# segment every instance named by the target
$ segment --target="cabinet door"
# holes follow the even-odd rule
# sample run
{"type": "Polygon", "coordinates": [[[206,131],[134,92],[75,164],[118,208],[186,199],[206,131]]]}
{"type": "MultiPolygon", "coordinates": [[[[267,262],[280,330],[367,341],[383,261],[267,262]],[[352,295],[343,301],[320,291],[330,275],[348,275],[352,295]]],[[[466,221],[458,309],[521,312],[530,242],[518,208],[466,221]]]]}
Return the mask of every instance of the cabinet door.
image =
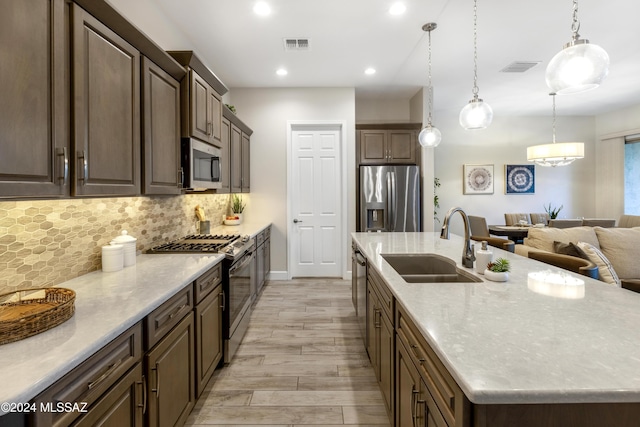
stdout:
{"type": "Polygon", "coordinates": [[[64,0],[21,0],[3,3],[0,15],[0,38],[2,42],[0,69],[0,93],[2,97],[0,104],[0,145],[2,149],[0,156],[0,197],[64,196],[69,194],[69,170],[68,93],[65,60],[65,43],[64,0]]]}
{"type": "Polygon", "coordinates": [[[398,164],[416,164],[416,139],[415,131],[411,130],[390,130],[387,135],[388,157],[388,162],[398,164]]]}
{"type": "Polygon", "coordinates": [[[231,125],[230,138],[230,144],[231,154],[230,158],[231,162],[231,193],[238,193],[242,191],[242,135],[241,130],[232,123],[231,125]]]}
{"type": "Polygon", "coordinates": [[[222,161],[221,168],[222,184],[221,188],[216,191],[218,193],[231,193],[231,175],[230,171],[231,163],[231,151],[230,147],[231,129],[231,124],[229,120],[223,117],[222,121],[221,144],[221,157],[222,161]]]}
{"type": "Polygon", "coordinates": [[[242,162],[241,171],[241,182],[242,192],[249,193],[250,191],[250,136],[242,132],[241,137],[241,146],[242,144],[241,153],[242,162]]]}
{"type": "Polygon", "coordinates": [[[391,415],[389,419],[393,419],[394,385],[394,331],[393,327],[385,314],[381,313],[378,327],[379,331],[379,354],[380,386],[388,413],[391,415]]]}
{"type": "Polygon", "coordinates": [[[421,388],[423,391],[422,395],[423,399],[418,400],[418,413],[421,418],[425,420],[426,427],[448,427],[448,425],[438,408],[432,396],[429,392],[423,379],[421,381],[421,388]]]}
{"type": "Polygon", "coordinates": [[[264,247],[264,264],[263,268],[264,281],[263,283],[266,283],[270,269],[270,237],[265,238],[264,247]]]}
{"type": "Polygon", "coordinates": [[[91,427],[95,426],[112,427],[142,427],[144,418],[143,411],[145,407],[143,388],[144,388],[141,362],[139,363],[93,405],[89,411],[80,418],[77,422],[72,425],[75,427],[91,427]]]}
{"type": "Polygon", "coordinates": [[[184,424],[194,404],[195,399],[194,340],[194,324],[193,315],[191,312],[146,355],[146,369],[148,396],[148,425],[154,427],[174,426],[184,424]]]}
{"type": "Polygon", "coordinates": [[[419,400],[421,400],[421,381],[417,370],[402,343],[398,341],[396,347],[396,357],[395,412],[395,426],[400,427],[411,427],[424,426],[424,419],[418,420],[417,405],[419,400]]]}
{"type": "Polygon", "coordinates": [[[375,164],[386,163],[388,155],[386,139],[386,130],[359,130],[360,152],[359,159],[361,164],[365,165],[370,164],[375,164]]]}
{"type": "Polygon", "coordinates": [[[210,94],[213,90],[205,80],[200,77],[197,73],[191,70],[191,78],[190,97],[191,101],[190,108],[190,135],[204,141],[211,143],[213,140],[211,133],[211,117],[210,94]]]}
{"type": "Polygon", "coordinates": [[[143,58],[142,62],[143,74],[143,130],[144,134],[143,157],[143,186],[145,194],[181,194],[181,184],[179,175],[180,163],[180,83],[147,58],[143,58]]]}
{"type": "Polygon", "coordinates": [[[381,313],[378,304],[377,298],[369,283],[367,285],[367,334],[368,340],[366,344],[367,349],[371,363],[375,372],[376,378],[379,382],[380,378],[379,361],[378,359],[379,353],[378,349],[379,337],[379,328],[377,327],[381,313]]]}
{"type": "Polygon", "coordinates": [[[208,100],[209,116],[211,124],[210,131],[210,142],[218,147],[221,143],[222,123],[222,102],[221,97],[213,88],[209,86],[208,100]]]}
{"type": "Polygon", "coordinates": [[[140,54],[136,49],[77,5],[73,3],[73,98],[74,154],[76,170],[74,184],[74,195],[135,195],[140,193],[140,54]]]}
{"type": "Polygon", "coordinates": [[[222,358],[223,345],[222,336],[222,287],[218,286],[215,290],[204,299],[195,309],[196,323],[196,398],[200,396],[222,358]]]}

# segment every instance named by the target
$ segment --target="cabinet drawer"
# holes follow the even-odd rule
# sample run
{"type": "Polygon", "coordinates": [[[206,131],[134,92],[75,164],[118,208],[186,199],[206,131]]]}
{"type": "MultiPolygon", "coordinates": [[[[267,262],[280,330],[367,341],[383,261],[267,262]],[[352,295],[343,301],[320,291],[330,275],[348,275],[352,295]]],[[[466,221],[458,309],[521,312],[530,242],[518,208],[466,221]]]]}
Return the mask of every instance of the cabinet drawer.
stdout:
{"type": "MultiPolygon", "coordinates": [[[[55,405],[59,402],[69,402],[86,403],[88,408],[133,366],[141,360],[142,348],[142,325],[138,323],[127,331],[101,349],[34,399],[39,409],[41,403],[55,405]]],[[[61,426],[69,424],[81,414],[77,412],[65,412],[39,411],[34,414],[33,426],[61,426]]]]}
{"type": "Polygon", "coordinates": [[[406,315],[402,307],[398,305],[397,316],[397,330],[398,337],[406,346],[410,350],[409,354],[417,368],[427,387],[448,425],[453,426],[457,425],[456,420],[462,420],[464,412],[468,411],[469,403],[458,385],[412,322],[406,315]]]}
{"type": "Polygon", "coordinates": [[[394,300],[393,296],[388,288],[377,272],[372,268],[367,268],[367,274],[368,280],[370,284],[376,292],[380,300],[381,307],[393,324],[394,318],[394,300]]]}
{"type": "Polygon", "coordinates": [[[222,273],[221,262],[195,280],[194,284],[195,300],[195,304],[200,303],[222,280],[222,273]]]}
{"type": "Polygon", "coordinates": [[[258,246],[264,243],[265,237],[265,231],[261,231],[256,237],[256,245],[258,246]]]}
{"type": "Polygon", "coordinates": [[[193,286],[189,285],[172,297],[151,313],[144,319],[146,331],[145,342],[145,350],[150,349],[176,325],[179,323],[186,314],[190,313],[193,307],[193,286]]]}

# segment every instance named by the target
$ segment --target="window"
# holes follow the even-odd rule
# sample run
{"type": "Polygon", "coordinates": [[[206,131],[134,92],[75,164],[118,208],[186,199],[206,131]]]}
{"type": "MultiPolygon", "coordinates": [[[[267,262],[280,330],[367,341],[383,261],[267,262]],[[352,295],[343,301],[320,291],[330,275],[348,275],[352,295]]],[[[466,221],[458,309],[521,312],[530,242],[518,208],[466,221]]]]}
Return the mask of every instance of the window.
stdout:
{"type": "Polygon", "coordinates": [[[625,214],[636,215],[640,215],[640,134],[625,136],[624,186],[625,190],[624,198],[625,214]]]}

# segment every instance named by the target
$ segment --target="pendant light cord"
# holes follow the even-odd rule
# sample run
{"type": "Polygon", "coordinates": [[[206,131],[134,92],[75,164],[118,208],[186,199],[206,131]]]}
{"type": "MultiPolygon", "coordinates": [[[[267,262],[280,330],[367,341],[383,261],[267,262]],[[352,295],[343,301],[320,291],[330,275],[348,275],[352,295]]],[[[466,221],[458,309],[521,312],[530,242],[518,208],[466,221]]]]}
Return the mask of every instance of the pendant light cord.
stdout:
{"type": "Polygon", "coordinates": [[[431,60],[431,29],[428,32],[428,110],[429,108],[428,115],[427,125],[430,129],[432,126],[432,119],[433,97],[432,87],[431,60]]]}
{"type": "Polygon", "coordinates": [[[573,0],[573,5],[572,26],[571,25],[572,33],[572,39],[574,42],[579,39],[579,35],[578,32],[580,28],[580,23],[578,19],[578,4],[577,0],[573,0]]]}
{"type": "Polygon", "coordinates": [[[474,49],[474,85],[472,91],[475,100],[479,99],[478,98],[479,89],[477,83],[478,78],[477,75],[477,0],[474,0],[473,21],[473,33],[474,45],[473,43],[474,49]]]}

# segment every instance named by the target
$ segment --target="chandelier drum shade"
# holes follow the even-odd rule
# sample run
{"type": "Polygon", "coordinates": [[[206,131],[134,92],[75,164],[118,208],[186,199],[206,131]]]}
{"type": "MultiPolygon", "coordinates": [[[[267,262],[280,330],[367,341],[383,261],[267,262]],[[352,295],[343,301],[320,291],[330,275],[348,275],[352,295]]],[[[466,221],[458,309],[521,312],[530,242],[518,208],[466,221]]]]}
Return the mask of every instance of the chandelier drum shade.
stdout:
{"type": "Polygon", "coordinates": [[[584,158],[584,143],[578,142],[570,142],[556,143],[556,132],[555,128],[556,122],[556,118],[555,93],[551,93],[553,100],[553,126],[552,143],[532,146],[527,148],[527,160],[541,166],[548,167],[565,166],[570,164],[575,160],[584,158]]]}
{"type": "Polygon", "coordinates": [[[597,88],[608,74],[610,61],[607,52],[598,45],[590,44],[588,40],[580,38],[578,33],[580,26],[577,16],[578,9],[577,0],[573,0],[572,39],[552,58],[547,67],[545,76],[547,85],[556,94],[569,94],[582,92],[597,88]]]}
{"type": "Polygon", "coordinates": [[[437,28],[437,23],[427,23],[421,28],[428,33],[428,84],[427,91],[428,89],[427,98],[428,99],[427,106],[428,112],[427,125],[419,132],[418,140],[421,146],[426,147],[435,147],[439,145],[441,141],[441,131],[432,125],[433,93],[431,78],[431,32],[437,28]]]}
{"type": "Polygon", "coordinates": [[[493,117],[493,112],[491,107],[478,97],[479,89],[477,83],[478,78],[477,75],[477,0],[474,0],[473,20],[474,58],[474,80],[472,92],[473,97],[466,106],[462,108],[459,117],[460,125],[467,130],[483,129],[487,127],[491,124],[493,117]]]}

